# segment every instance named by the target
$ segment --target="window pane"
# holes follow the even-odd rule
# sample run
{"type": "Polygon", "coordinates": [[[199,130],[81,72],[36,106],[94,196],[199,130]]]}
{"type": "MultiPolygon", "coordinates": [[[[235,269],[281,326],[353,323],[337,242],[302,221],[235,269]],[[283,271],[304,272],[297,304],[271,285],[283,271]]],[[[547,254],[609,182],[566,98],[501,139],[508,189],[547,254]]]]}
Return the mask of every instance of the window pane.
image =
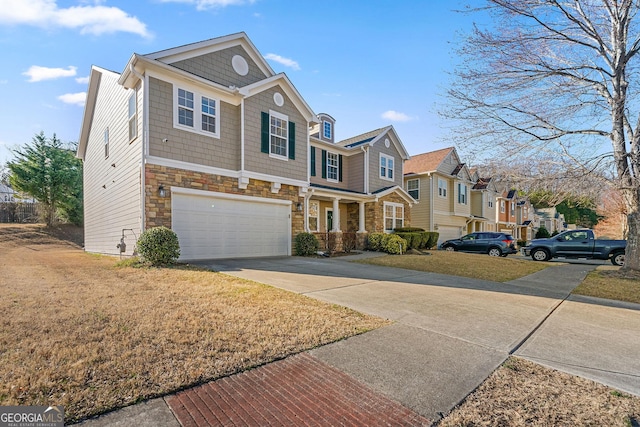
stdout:
{"type": "Polygon", "coordinates": [[[281,138],[277,136],[272,135],[271,140],[271,153],[276,155],[285,156],[286,158],[287,152],[287,147],[286,140],[281,138]]]}
{"type": "Polygon", "coordinates": [[[393,179],[393,159],[388,159],[388,168],[387,175],[389,179],[393,179]]]}
{"type": "Polygon", "coordinates": [[[393,218],[385,218],[385,230],[392,230],[393,228],[393,218]]]}
{"type": "Polygon", "coordinates": [[[193,127],[193,112],[194,111],[183,108],[179,108],[178,114],[179,116],[179,123],[183,125],[193,127]]]}
{"type": "Polygon", "coordinates": [[[215,117],[210,116],[205,114],[202,114],[202,130],[214,133],[216,132],[215,117]]]}
{"type": "Polygon", "coordinates": [[[194,94],[191,92],[182,89],[178,89],[178,103],[179,105],[187,108],[192,109],[194,108],[194,94]]]}
{"type": "Polygon", "coordinates": [[[202,97],[202,113],[215,116],[216,112],[215,109],[215,100],[210,99],[205,97],[202,97]]]}

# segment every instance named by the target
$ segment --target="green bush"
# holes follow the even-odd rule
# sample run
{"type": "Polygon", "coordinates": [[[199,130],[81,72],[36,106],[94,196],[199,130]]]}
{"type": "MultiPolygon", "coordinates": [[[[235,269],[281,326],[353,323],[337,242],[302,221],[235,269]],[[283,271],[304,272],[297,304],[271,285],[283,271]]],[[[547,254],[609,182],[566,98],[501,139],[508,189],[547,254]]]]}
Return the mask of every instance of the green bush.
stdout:
{"type": "Polygon", "coordinates": [[[428,231],[429,236],[429,240],[425,243],[425,248],[430,249],[435,247],[438,243],[438,237],[439,239],[441,234],[436,231],[428,231]]]}
{"type": "Polygon", "coordinates": [[[397,233],[405,233],[420,232],[424,232],[425,230],[421,228],[415,227],[400,227],[393,230],[397,233]]]}
{"type": "Polygon", "coordinates": [[[517,242],[517,246],[520,247],[525,247],[527,243],[527,241],[525,240],[518,240],[517,242]]]}
{"type": "Polygon", "coordinates": [[[547,238],[551,237],[551,236],[549,232],[545,227],[541,226],[537,231],[535,235],[536,240],[537,239],[542,238],[547,238]]]}
{"type": "Polygon", "coordinates": [[[179,242],[176,233],[167,227],[162,226],[148,229],[143,232],[137,242],[137,250],[142,260],[156,266],[165,265],[173,263],[179,258],[180,254],[179,242]]]}
{"type": "MultiPolygon", "coordinates": [[[[408,249],[420,249],[425,248],[429,240],[429,236],[428,232],[422,231],[413,231],[411,232],[396,232],[396,236],[397,235],[406,240],[408,249]]],[[[416,230],[421,230],[419,229],[413,229],[416,230]]]]}
{"type": "Polygon", "coordinates": [[[375,251],[379,251],[383,250],[382,246],[382,242],[383,238],[387,235],[384,233],[370,233],[368,236],[368,246],[369,250],[375,251]]]}
{"type": "Polygon", "coordinates": [[[401,254],[406,252],[407,248],[407,241],[398,235],[396,234],[388,234],[383,240],[382,245],[383,243],[382,250],[390,254],[401,254]]]}
{"type": "Polygon", "coordinates": [[[302,256],[308,256],[316,254],[319,248],[319,243],[317,238],[314,234],[310,233],[303,232],[298,234],[295,238],[295,250],[297,255],[302,256]]]}

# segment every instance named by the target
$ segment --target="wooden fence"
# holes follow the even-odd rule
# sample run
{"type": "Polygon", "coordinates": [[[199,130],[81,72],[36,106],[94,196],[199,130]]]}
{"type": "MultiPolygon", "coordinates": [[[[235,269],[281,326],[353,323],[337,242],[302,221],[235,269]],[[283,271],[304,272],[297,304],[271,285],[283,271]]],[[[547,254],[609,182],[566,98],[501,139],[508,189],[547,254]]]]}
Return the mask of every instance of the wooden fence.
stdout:
{"type": "Polygon", "coordinates": [[[0,202],[0,223],[36,223],[39,219],[38,204],[34,203],[0,202]]]}

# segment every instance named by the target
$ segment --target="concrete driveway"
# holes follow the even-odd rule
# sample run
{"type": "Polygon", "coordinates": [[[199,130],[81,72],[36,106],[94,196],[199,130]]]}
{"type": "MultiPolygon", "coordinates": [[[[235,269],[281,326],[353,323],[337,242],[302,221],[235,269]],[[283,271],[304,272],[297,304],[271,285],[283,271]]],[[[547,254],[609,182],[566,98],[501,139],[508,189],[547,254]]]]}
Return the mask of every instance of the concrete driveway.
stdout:
{"type": "Polygon", "coordinates": [[[506,283],[500,283],[347,262],[354,257],[326,259],[289,258],[218,260],[205,263],[209,268],[228,274],[257,281],[396,321],[393,325],[310,351],[312,355],[360,380],[432,420],[447,412],[463,399],[512,353],[555,368],[588,377],[628,392],[640,395],[640,342],[636,337],[640,327],[640,306],[608,307],[597,301],[565,300],[571,291],[594,266],[581,264],[554,266],[533,275],[506,283]]]}

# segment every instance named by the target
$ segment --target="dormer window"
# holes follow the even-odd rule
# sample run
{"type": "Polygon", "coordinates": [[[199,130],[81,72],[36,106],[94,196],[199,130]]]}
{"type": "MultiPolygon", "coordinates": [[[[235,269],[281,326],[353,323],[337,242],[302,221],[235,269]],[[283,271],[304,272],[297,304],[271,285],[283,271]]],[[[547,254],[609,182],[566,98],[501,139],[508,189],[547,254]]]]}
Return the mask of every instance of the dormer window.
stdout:
{"type": "Polygon", "coordinates": [[[326,139],[331,140],[332,138],[332,123],[328,121],[323,121],[323,137],[326,139]]]}

